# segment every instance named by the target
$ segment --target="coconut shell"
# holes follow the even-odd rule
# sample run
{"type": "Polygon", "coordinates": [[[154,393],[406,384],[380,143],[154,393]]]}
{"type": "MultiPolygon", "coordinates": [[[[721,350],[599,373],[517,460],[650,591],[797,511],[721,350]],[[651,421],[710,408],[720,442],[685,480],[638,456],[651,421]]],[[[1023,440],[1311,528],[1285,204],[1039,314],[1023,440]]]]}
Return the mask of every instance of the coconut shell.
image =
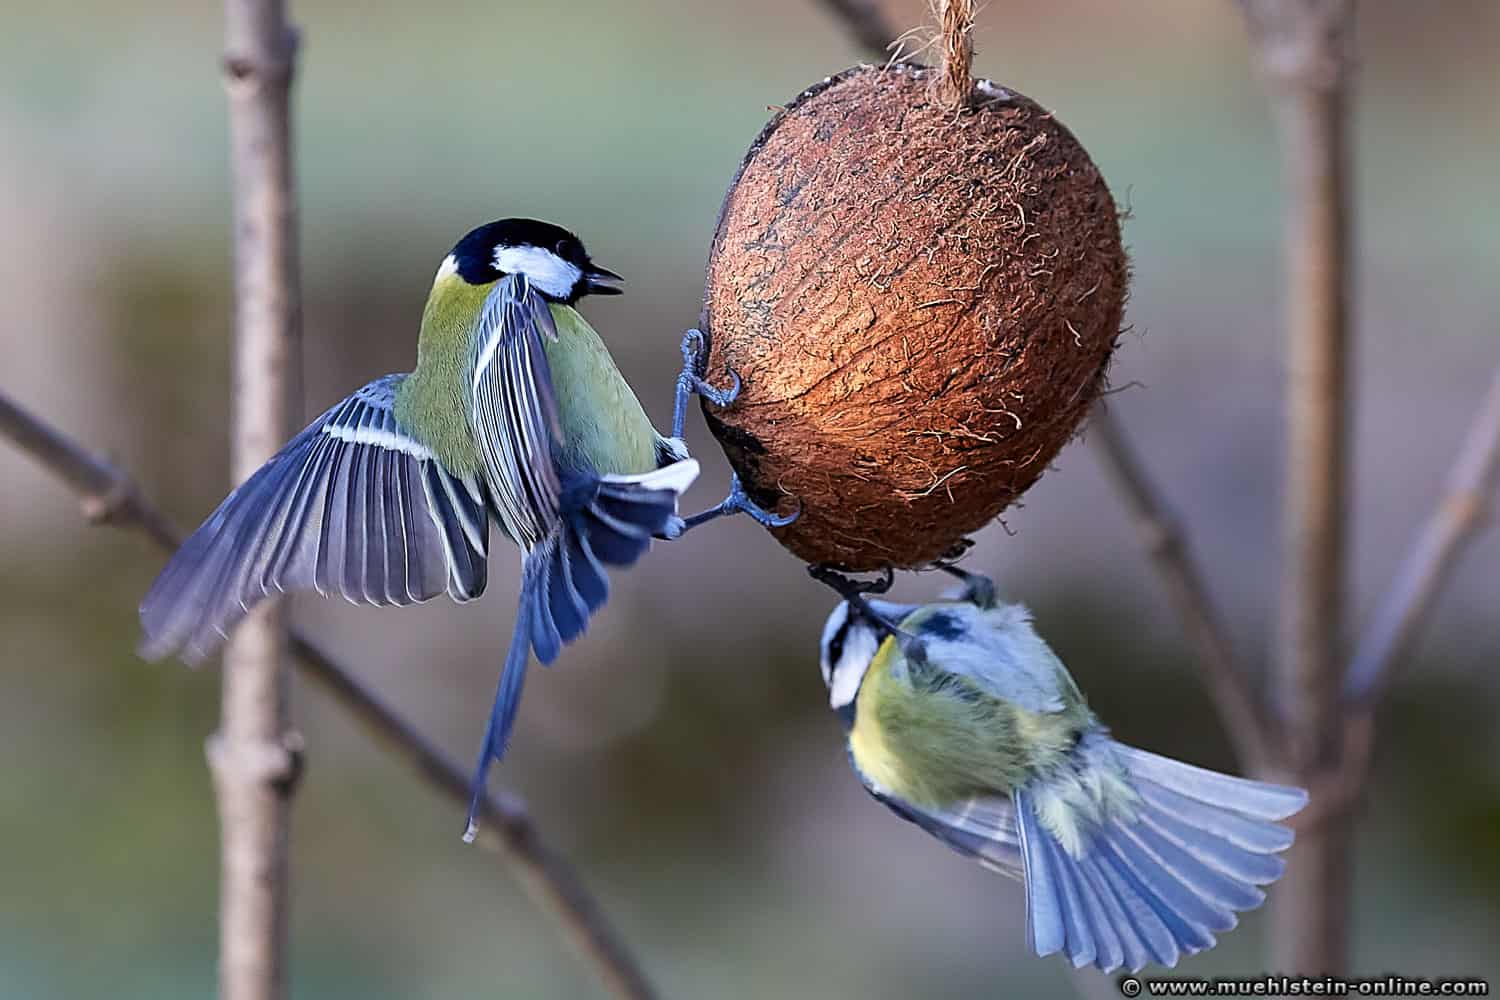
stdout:
{"type": "Polygon", "coordinates": [[[943,107],[930,93],[931,71],[899,64],[853,69],[809,89],[774,117],[751,147],[723,204],[708,267],[703,323],[710,345],[707,376],[717,382],[728,367],[743,378],[742,394],[728,409],[703,404],[710,427],[752,498],[767,509],[802,510],[798,521],[772,533],[799,558],[855,570],[921,567],[952,552],[1030,487],[1075,431],[1099,391],[1120,327],[1128,279],[1116,208],[1098,169],[1069,130],[1029,98],[981,82],[969,109],[943,107]]]}

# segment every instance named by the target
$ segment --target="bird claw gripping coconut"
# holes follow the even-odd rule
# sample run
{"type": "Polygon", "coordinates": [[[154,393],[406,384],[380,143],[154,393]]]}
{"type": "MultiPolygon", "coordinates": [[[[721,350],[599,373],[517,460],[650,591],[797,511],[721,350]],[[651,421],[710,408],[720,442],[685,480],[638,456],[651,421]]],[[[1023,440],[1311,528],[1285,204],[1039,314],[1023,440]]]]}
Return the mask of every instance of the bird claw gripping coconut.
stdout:
{"type": "Polygon", "coordinates": [[[772,531],[797,557],[854,571],[929,566],[944,559],[965,536],[989,523],[1033,483],[1076,430],[1102,385],[1121,322],[1128,275],[1115,204],[1097,168],[1071,132],[1027,97],[982,82],[961,110],[934,98],[930,70],[895,64],[852,69],[807,90],[773,118],[750,149],[724,201],[708,266],[703,328],[710,342],[708,369],[738,372],[744,388],[729,407],[704,405],[705,416],[751,500],[768,511],[800,505],[801,517],[772,531]]]}

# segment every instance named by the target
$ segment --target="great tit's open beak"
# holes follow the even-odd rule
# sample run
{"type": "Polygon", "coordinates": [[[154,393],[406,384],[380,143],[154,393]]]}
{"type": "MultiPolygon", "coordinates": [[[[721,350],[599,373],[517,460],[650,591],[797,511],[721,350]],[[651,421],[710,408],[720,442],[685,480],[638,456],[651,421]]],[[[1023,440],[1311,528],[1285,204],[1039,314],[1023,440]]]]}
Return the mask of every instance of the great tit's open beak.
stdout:
{"type": "Polygon", "coordinates": [[[589,270],[585,276],[589,293],[593,294],[614,295],[621,294],[624,290],[614,283],[623,282],[623,278],[615,272],[597,265],[591,264],[589,270]]]}

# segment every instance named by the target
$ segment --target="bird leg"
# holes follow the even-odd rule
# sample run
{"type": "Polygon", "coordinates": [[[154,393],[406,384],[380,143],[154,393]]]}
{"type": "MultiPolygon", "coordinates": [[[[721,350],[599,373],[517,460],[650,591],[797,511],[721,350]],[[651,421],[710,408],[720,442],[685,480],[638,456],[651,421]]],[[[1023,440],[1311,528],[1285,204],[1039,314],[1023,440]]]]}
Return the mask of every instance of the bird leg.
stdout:
{"type": "Polygon", "coordinates": [[[964,587],[958,598],[983,610],[994,609],[998,601],[994,581],[985,575],[969,572],[952,563],[946,562],[937,562],[934,567],[960,580],[964,587]]]}
{"type": "Polygon", "coordinates": [[[895,639],[908,662],[916,665],[926,661],[926,644],[916,636],[902,629],[899,624],[874,609],[867,600],[867,595],[886,594],[894,583],[894,570],[889,567],[883,569],[879,578],[869,581],[856,580],[826,563],[809,565],[809,575],[835,590],[850,606],[854,612],[873,624],[880,632],[895,639]]]}
{"type": "Polygon", "coordinates": [[[716,389],[703,378],[706,364],[706,337],[697,329],[689,329],[684,335],[681,345],[683,366],[676,383],[672,429],[672,437],[681,440],[684,433],[687,403],[693,395],[699,395],[717,407],[727,407],[737,399],[742,385],[740,377],[733,369],[728,369],[733,383],[725,390],[716,389]]]}
{"type": "Polygon", "coordinates": [[[748,497],[738,474],[732,474],[730,490],[725,499],[715,506],[697,514],[677,519],[680,523],[669,526],[668,537],[677,538],[687,530],[725,515],[744,513],[763,526],[769,528],[783,527],[792,523],[800,516],[800,510],[788,515],[777,515],[765,510],[748,497]]]}
{"type": "MultiPolygon", "coordinates": [[[[730,368],[732,383],[727,389],[716,389],[702,377],[706,360],[706,339],[700,330],[690,329],[685,333],[681,345],[683,367],[677,379],[671,440],[680,444],[684,430],[688,400],[697,394],[719,408],[729,406],[738,398],[742,385],[739,375],[730,368]]],[[[744,513],[763,526],[769,528],[783,527],[792,523],[800,515],[800,511],[787,515],[777,515],[759,506],[747,495],[737,474],[732,477],[730,491],[723,501],[709,509],[685,518],[674,516],[660,536],[668,539],[675,539],[691,528],[729,514],[744,513]]]]}

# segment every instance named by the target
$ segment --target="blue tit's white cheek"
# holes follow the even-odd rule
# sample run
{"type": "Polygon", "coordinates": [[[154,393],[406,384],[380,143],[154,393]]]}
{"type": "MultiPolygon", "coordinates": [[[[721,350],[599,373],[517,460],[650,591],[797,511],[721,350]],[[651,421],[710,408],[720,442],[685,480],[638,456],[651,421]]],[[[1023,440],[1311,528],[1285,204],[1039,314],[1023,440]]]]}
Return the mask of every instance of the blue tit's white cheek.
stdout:
{"type": "Polygon", "coordinates": [[[543,248],[527,245],[523,246],[502,246],[495,248],[494,263],[499,270],[511,274],[522,274],[540,291],[555,298],[567,298],[582,275],[580,268],[543,248]]]}
{"type": "Polygon", "coordinates": [[[837,709],[851,704],[857,696],[863,679],[879,647],[879,638],[867,627],[856,626],[848,629],[842,654],[832,668],[832,678],[829,686],[831,707],[837,709]]]}

